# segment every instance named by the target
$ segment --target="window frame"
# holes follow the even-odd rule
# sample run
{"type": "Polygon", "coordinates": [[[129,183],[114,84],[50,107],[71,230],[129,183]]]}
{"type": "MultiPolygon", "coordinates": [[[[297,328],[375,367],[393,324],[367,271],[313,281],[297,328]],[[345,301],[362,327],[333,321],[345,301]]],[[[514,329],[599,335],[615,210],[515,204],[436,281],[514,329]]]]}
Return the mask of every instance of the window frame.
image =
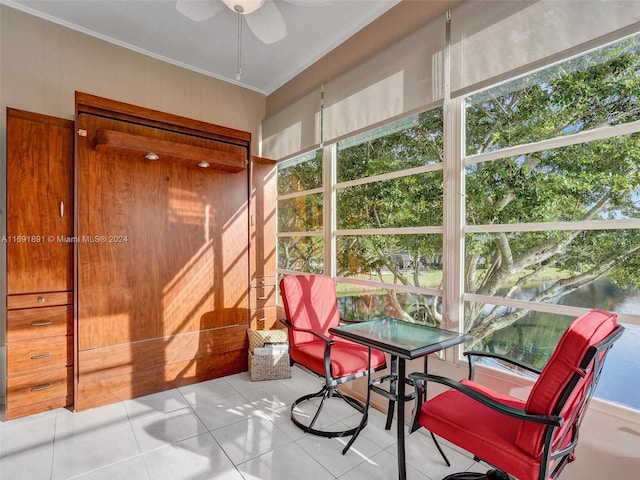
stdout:
{"type": "MultiPolygon", "coordinates": [[[[591,308],[527,301],[469,293],[464,290],[465,235],[477,233],[640,229],[640,219],[624,219],[559,222],[469,225],[466,221],[465,191],[466,187],[466,167],[475,164],[493,161],[626,135],[640,133],[640,120],[561,136],[478,154],[466,154],[466,102],[468,97],[515,78],[515,76],[474,91],[466,91],[452,98],[449,89],[450,61],[447,53],[445,57],[444,80],[444,96],[442,100],[426,107],[424,111],[435,108],[442,108],[443,134],[443,162],[337,183],[338,144],[342,137],[322,147],[323,185],[319,188],[278,196],[278,200],[313,194],[322,193],[324,198],[323,230],[311,232],[278,232],[277,237],[296,236],[322,236],[324,243],[324,274],[331,276],[340,282],[366,287],[408,291],[442,297],[443,328],[463,331],[464,308],[468,301],[577,317],[591,308]],[[336,241],[339,236],[358,235],[403,235],[407,234],[441,234],[443,239],[443,277],[441,289],[410,287],[354,278],[336,277],[336,241]],[[340,189],[430,172],[443,170],[443,226],[433,226],[369,229],[336,229],[336,196],[340,189]]],[[[526,387],[531,384],[531,380],[507,371],[488,366],[478,365],[478,373],[518,386],[526,387]]],[[[440,358],[455,366],[461,366],[467,361],[462,358],[463,345],[440,353],[440,358]]],[[[618,313],[618,320],[623,323],[640,324],[640,315],[618,313]]],[[[384,125],[403,121],[416,113],[394,118],[384,125]]],[[[553,66],[549,63],[535,71],[525,72],[521,77],[533,75],[539,70],[553,66]]],[[[298,273],[277,269],[278,276],[298,273]]],[[[352,138],[364,133],[359,130],[347,138],[352,138]]],[[[563,57],[554,66],[572,59],[563,57]]],[[[600,49],[612,42],[606,42],[592,49],[600,49]]],[[[588,52],[583,51],[573,57],[581,56],[588,52]]]]}

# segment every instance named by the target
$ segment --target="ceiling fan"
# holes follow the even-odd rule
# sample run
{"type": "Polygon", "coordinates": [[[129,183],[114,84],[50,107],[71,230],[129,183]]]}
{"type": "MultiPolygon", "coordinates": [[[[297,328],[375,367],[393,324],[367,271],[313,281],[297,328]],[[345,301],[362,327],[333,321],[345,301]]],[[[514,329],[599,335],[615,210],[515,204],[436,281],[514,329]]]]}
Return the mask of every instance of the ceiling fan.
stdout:
{"type": "MultiPolygon", "coordinates": [[[[265,44],[272,44],[284,38],[287,33],[284,19],[277,5],[271,0],[177,0],[176,9],[188,18],[197,22],[206,20],[218,14],[225,6],[237,14],[243,16],[254,35],[265,44]]],[[[293,4],[310,6],[329,5],[333,0],[282,0],[293,4]]]]}

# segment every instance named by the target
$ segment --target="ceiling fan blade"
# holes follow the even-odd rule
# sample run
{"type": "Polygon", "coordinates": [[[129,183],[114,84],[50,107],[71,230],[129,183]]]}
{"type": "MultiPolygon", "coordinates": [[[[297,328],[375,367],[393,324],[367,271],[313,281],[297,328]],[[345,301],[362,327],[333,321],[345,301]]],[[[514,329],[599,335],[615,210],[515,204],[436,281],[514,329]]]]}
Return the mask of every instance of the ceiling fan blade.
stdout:
{"type": "Polygon", "coordinates": [[[199,22],[211,18],[217,14],[224,6],[219,0],[176,0],[176,9],[186,17],[194,21],[199,22]]]}
{"type": "Polygon", "coordinates": [[[277,6],[271,1],[267,0],[261,8],[250,14],[244,16],[249,27],[256,37],[266,44],[272,44],[284,38],[287,33],[284,19],[277,6]]]}

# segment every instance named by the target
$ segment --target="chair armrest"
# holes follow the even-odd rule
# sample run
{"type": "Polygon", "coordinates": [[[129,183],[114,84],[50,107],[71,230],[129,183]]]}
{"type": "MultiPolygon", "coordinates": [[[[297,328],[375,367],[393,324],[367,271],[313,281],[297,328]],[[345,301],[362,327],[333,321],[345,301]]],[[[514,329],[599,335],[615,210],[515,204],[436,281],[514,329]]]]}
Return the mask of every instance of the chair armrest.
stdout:
{"type": "Polygon", "coordinates": [[[311,334],[317,337],[329,345],[333,345],[335,343],[334,340],[323,334],[309,329],[305,329],[293,326],[287,319],[280,319],[280,322],[284,324],[288,328],[292,330],[311,334]]]}
{"type": "Polygon", "coordinates": [[[340,323],[347,324],[360,323],[360,321],[348,319],[341,317],[339,319],[340,323]]]}
{"type": "Polygon", "coordinates": [[[542,370],[534,366],[510,357],[500,354],[490,352],[478,351],[466,351],[462,354],[470,358],[470,362],[472,357],[481,357],[492,358],[509,363],[516,366],[536,374],[540,374],[542,370]]]}
{"type": "Polygon", "coordinates": [[[454,389],[488,407],[500,413],[523,420],[558,427],[562,425],[564,421],[562,417],[551,415],[541,415],[529,413],[523,410],[511,407],[499,402],[492,398],[457,381],[445,377],[418,372],[414,372],[407,377],[414,382],[416,393],[416,406],[414,410],[410,431],[412,432],[419,427],[415,425],[422,403],[424,388],[424,382],[429,381],[445,385],[454,389]]]}

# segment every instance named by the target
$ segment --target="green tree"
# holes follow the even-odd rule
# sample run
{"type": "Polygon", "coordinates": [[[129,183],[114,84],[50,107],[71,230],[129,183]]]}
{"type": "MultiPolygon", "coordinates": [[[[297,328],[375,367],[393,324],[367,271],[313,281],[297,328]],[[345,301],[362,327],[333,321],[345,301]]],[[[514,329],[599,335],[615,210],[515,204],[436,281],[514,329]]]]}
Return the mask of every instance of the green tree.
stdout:
{"type": "MultiPolygon", "coordinates": [[[[466,236],[465,291],[469,293],[515,298],[524,286],[534,284],[538,286],[530,301],[553,303],[565,294],[605,278],[623,288],[640,288],[640,229],[582,230],[577,222],[593,220],[640,219],[640,134],[634,133],[499,160],[469,164],[466,173],[466,222],[470,225],[544,224],[550,222],[574,222],[568,229],[550,231],[538,227],[522,232],[497,232],[466,236]]],[[[608,126],[640,120],[640,42],[632,38],[545,70],[468,97],[466,108],[467,155],[483,153],[608,126]]],[[[339,189],[337,209],[338,229],[365,229],[443,225],[442,170],[339,189]]],[[[338,158],[338,179],[340,183],[443,161],[443,137],[441,108],[420,115],[415,123],[398,130],[378,131],[369,138],[361,138],[341,147],[338,158]]],[[[345,237],[338,245],[339,274],[365,274],[390,269],[397,283],[419,285],[419,271],[425,260],[442,254],[442,240],[434,235],[365,235],[345,237]],[[398,263],[397,254],[408,255],[410,261],[398,263]]],[[[465,327],[478,343],[488,340],[494,332],[514,323],[527,313],[523,309],[491,309],[481,303],[468,305],[465,311],[465,327]]],[[[439,324],[440,298],[423,305],[424,321],[439,324]]]]}
{"type": "MultiPolygon", "coordinates": [[[[639,218],[640,170],[640,135],[630,134],[502,160],[471,165],[467,172],[467,224],[537,223],[639,218]]],[[[479,153],[597,128],[630,122],[640,119],[640,63],[638,38],[634,38],[579,58],[535,76],[507,84],[469,99],[467,107],[467,153],[479,153]]],[[[640,231],[631,230],[580,230],[541,232],[497,233],[467,237],[465,287],[467,292],[510,297],[527,284],[545,285],[528,300],[552,303],[562,296],[605,277],[623,288],[640,288],[640,231]]],[[[466,311],[465,326],[477,343],[527,314],[522,309],[505,312],[497,307],[488,312],[483,311],[484,305],[474,303],[466,311]]]]}

